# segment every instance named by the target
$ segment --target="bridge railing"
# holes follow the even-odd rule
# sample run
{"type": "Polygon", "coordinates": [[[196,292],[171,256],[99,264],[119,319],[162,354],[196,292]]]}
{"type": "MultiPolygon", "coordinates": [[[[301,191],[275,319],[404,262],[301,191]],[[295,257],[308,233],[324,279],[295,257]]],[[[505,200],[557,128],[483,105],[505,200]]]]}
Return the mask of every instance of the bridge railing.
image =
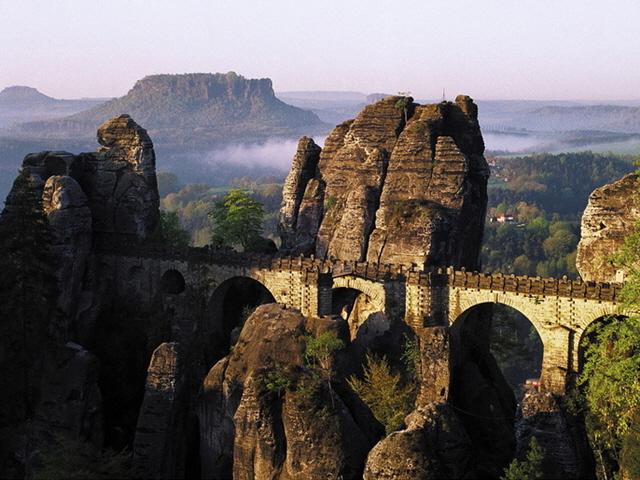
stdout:
{"type": "Polygon", "coordinates": [[[264,269],[299,271],[311,271],[319,273],[329,273],[334,277],[348,275],[353,275],[377,282],[401,278],[412,284],[435,286],[446,284],[458,288],[491,290],[543,296],[558,296],[616,302],[623,284],[586,282],[565,278],[547,278],[471,272],[440,267],[423,270],[416,265],[386,264],[328,259],[317,259],[313,255],[293,257],[254,253],[241,253],[228,248],[194,247],[174,247],[155,242],[140,242],[136,237],[119,234],[102,233],[94,235],[94,250],[98,253],[224,265],[230,265],[264,269]]]}
{"type": "Polygon", "coordinates": [[[623,285],[616,283],[607,283],[585,282],[580,279],[572,280],[565,277],[559,279],[555,278],[548,278],[482,273],[448,269],[448,282],[450,286],[459,288],[491,290],[543,296],[557,296],[613,302],[617,300],[623,285]]]}

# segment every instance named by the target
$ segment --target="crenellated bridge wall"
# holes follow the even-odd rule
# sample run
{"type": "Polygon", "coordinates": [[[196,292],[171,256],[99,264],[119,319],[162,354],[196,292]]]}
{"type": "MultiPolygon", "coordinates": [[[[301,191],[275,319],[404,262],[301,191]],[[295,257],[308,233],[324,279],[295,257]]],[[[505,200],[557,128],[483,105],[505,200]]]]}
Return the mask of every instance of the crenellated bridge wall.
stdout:
{"type": "Polygon", "coordinates": [[[163,289],[163,279],[168,272],[178,272],[184,283],[183,291],[164,291],[166,295],[178,298],[190,289],[210,299],[218,287],[227,280],[238,277],[251,278],[262,284],[277,302],[299,310],[306,316],[330,315],[332,311],[333,289],[343,287],[357,290],[366,296],[369,306],[391,318],[402,319],[415,329],[433,326],[451,326],[474,306],[488,303],[508,305],[526,316],[540,335],[544,349],[541,382],[546,391],[564,393],[568,381],[580,368],[579,345],[588,325],[607,315],[620,314],[618,298],[622,285],[593,283],[576,280],[532,277],[447,270],[420,271],[415,266],[395,265],[381,265],[365,262],[349,262],[300,257],[296,258],[272,257],[205,248],[173,249],[130,243],[126,245],[101,239],[94,250],[102,263],[117,271],[117,277],[126,280],[117,282],[122,294],[145,291],[149,301],[163,289]]]}

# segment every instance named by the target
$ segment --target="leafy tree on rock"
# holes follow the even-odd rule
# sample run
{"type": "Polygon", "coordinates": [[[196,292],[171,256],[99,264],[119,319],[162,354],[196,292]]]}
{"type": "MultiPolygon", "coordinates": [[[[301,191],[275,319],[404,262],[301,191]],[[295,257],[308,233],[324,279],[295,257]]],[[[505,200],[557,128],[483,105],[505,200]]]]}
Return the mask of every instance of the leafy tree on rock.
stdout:
{"type": "Polygon", "coordinates": [[[210,216],[214,224],[213,228],[212,243],[216,246],[233,246],[240,245],[244,251],[251,251],[255,246],[260,245],[264,212],[262,204],[251,197],[246,191],[239,189],[233,189],[227,193],[221,201],[217,202],[210,216]]]}
{"type": "Polygon", "coordinates": [[[363,380],[353,376],[348,379],[348,384],[368,406],[373,414],[384,426],[387,434],[399,429],[402,425],[405,417],[410,413],[414,406],[415,393],[410,385],[403,385],[401,375],[392,371],[388,361],[385,357],[380,358],[367,354],[363,380]]]}
{"type": "Polygon", "coordinates": [[[338,337],[335,331],[330,330],[315,336],[309,336],[306,341],[305,358],[308,364],[318,372],[323,379],[327,382],[333,406],[333,392],[331,384],[333,377],[333,357],[335,352],[345,347],[345,343],[338,337]]]}

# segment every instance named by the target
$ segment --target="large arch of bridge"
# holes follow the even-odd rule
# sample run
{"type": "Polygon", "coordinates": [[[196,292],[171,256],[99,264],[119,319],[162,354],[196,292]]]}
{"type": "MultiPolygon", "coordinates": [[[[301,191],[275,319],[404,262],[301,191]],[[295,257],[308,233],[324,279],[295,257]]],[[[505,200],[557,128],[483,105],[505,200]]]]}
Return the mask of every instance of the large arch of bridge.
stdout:
{"type": "Polygon", "coordinates": [[[249,276],[230,276],[217,284],[210,296],[206,307],[205,328],[205,334],[207,338],[207,350],[210,354],[209,364],[226,355],[237,339],[244,323],[250,315],[258,306],[269,303],[275,303],[276,299],[269,289],[260,281],[249,276]]]}
{"type": "Polygon", "coordinates": [[[583,351],[586,345],[587,339],[590,332],[590,327],[600,322],[606,322],[609,317],[627,318],[632,313],[623,310],[614,304],[595,303],[592,305],[585,305],[582,312],[578,311],[578,315],[580,321],[572,354],[576,372],[579,373],[582,369],[584,358],[583,351]]]}
{"type": "Polygon", "coordinates": [[[479,301],[468,304],[465,309],[457,314],[455,320],[451,322],[452,356],[454,370],[469,359],[468,353],[474,350],[473,344],[483,345],[485,341],[493,354],[504,377],[519,399],[524,393],[525,381],[530,378],[541,378],[544,370],[547,347],[544,336],[546,331],[537,327],[526,313],[528,308],[520,309],[515,302],[496,301],[495,297],[490,301],[479,301]],[[483,306],[499,306],[503,308],[486,311],[481,310],[483,306]],[[532,335],[529,328],[533,328],[537,335],[532,335]],[[494,345],[494,341],[501,338],[504,340],[494,345]],[[468,322],[480,322],[474,326],[468,322]]]}
{"type": "Polygon", "coordinates": [[[545,317],[541,310],[540,306],[534,298],[507,293],[468,289],[470,290],[456,290],[450,299],[449,318],[449,325],[453,325],[455,321],[476,306],[487,303],[492,304],[501,304],[512,308],[520,313],[529,320],[544,343],[545,341],[545,329],[543,323],[545,317]]]}

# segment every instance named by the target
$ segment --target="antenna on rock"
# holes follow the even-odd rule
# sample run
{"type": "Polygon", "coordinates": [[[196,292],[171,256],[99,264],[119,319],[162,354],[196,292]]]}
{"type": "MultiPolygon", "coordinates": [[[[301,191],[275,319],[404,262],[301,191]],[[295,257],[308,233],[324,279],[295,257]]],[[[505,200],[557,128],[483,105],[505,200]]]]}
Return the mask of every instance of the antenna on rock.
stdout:
{"type": "Polygon", "coordinates": [[[445,90],[443,87],[442,96],[442,100],[443,102],[447,101],[445,99],[445,90]]]}

